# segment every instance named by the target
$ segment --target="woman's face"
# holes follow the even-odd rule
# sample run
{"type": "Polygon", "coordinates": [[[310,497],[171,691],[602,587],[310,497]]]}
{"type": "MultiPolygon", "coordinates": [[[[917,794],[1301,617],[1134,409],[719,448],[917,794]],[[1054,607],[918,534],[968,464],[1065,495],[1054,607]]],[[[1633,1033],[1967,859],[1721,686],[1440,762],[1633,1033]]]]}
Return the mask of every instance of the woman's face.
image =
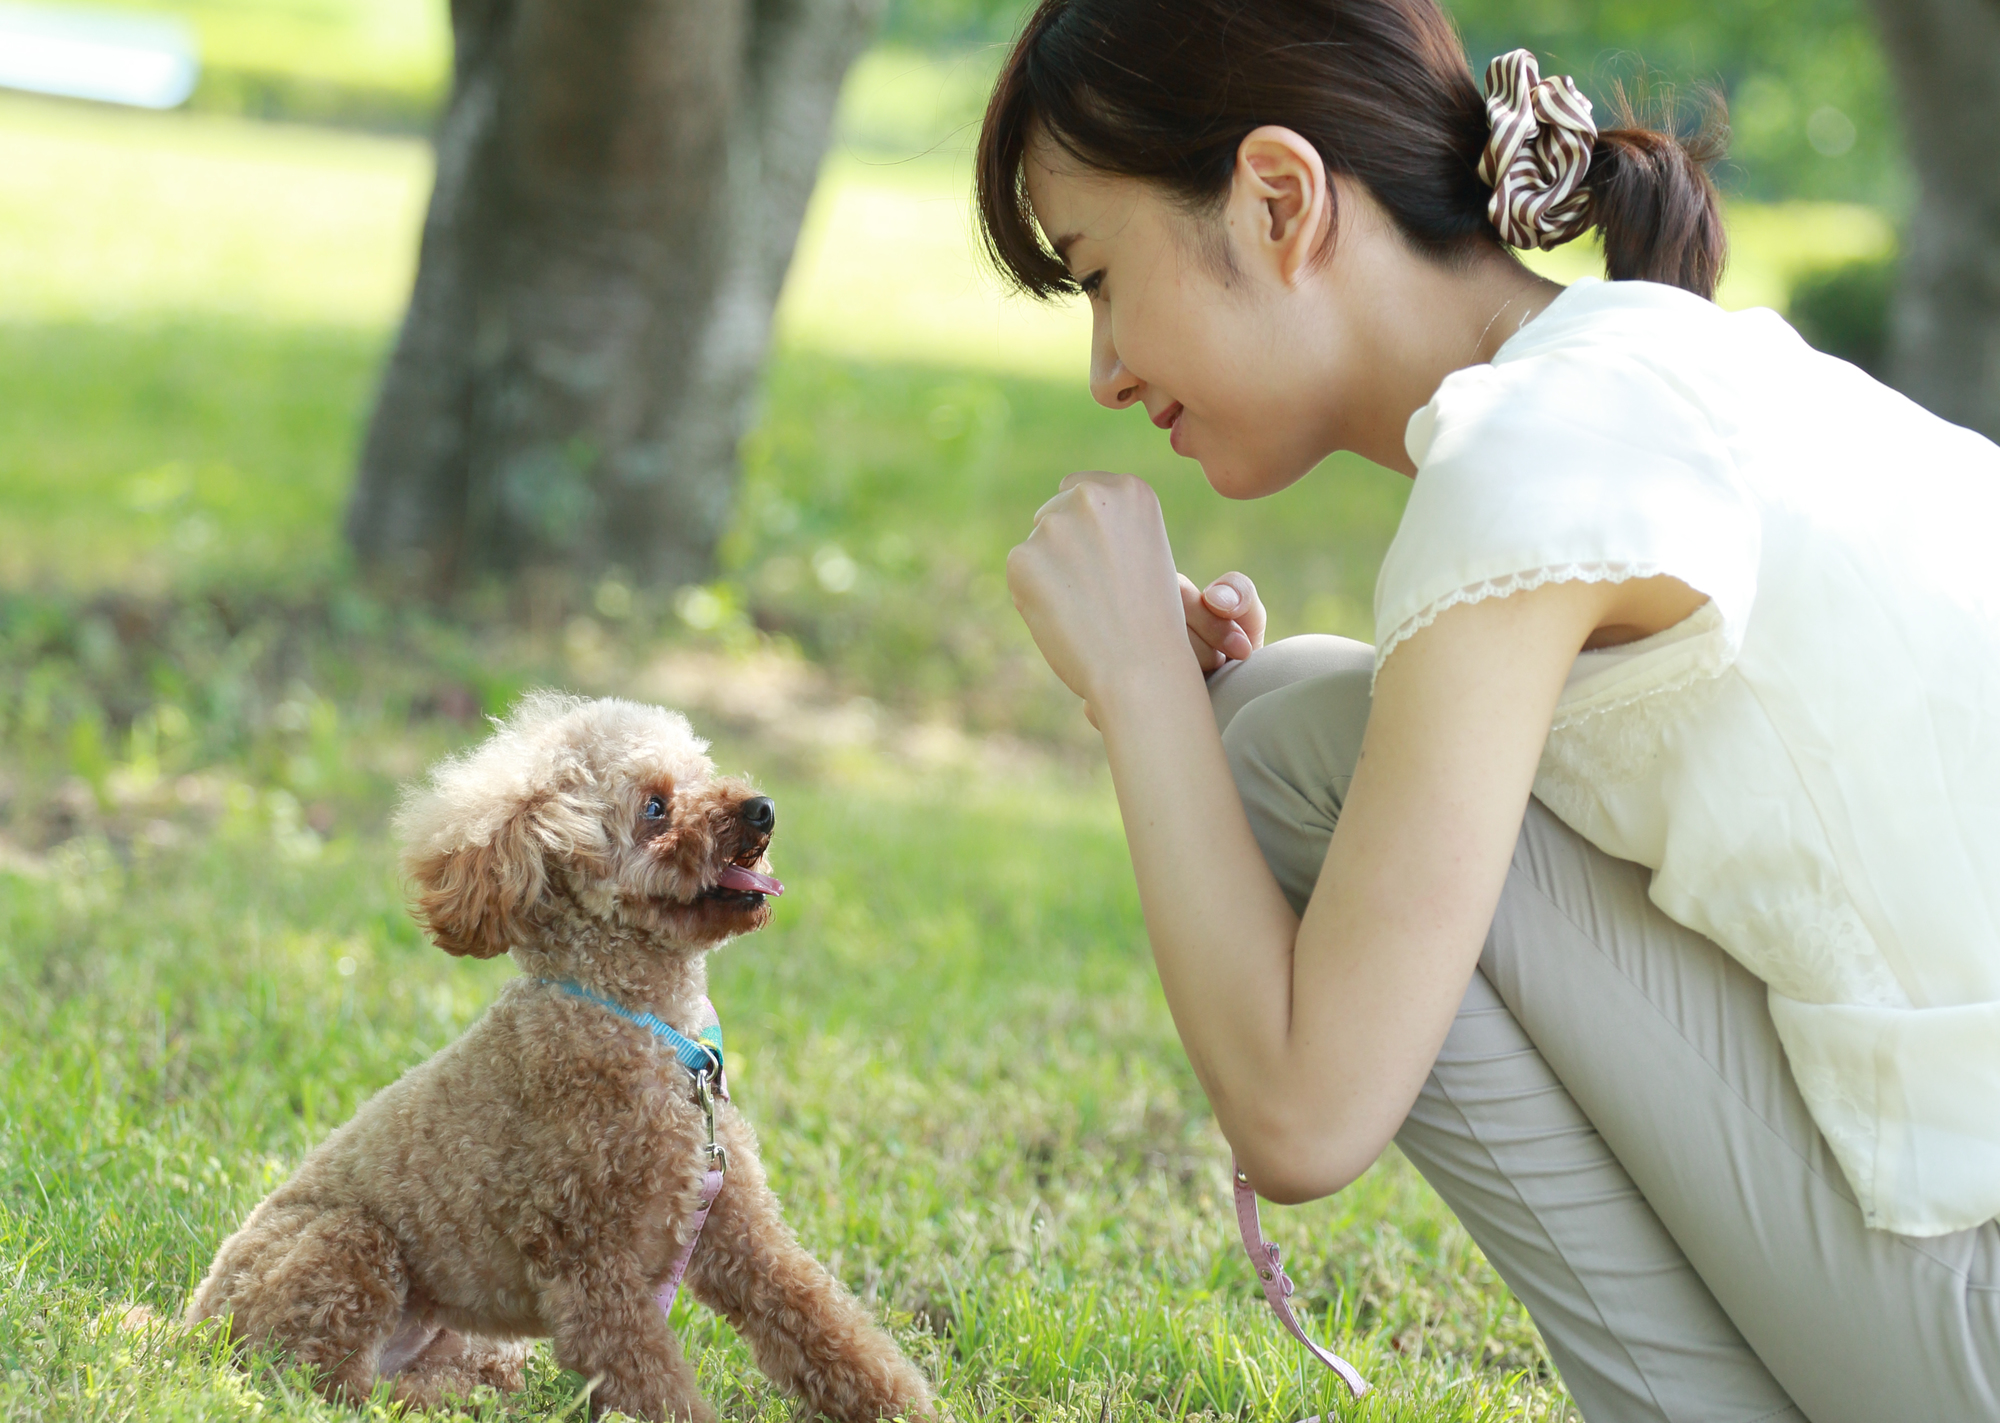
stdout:
{"type": "Polygon", "coordinates": [[[1087,171],[1043,140],[1030,147],[1027,176],[1029,198],[1040,227],[1090,299],[1093,321],[1090,385],[1094,398],[1111,409],[1141,404],[1153,423],[1169,431],[1174,451],[1199,461],[1212,487],[1232,498],[1254,498],[1285,488],[1344,443],[1343,413],[1358,392],[1347,370],[1354,344],[1338,313],[1327,308],[1325,263],[1288,267],[1273,254],[1273,229],[1290,219],[1311,220],[1313,211],[1287,214],[1233,193],[1219,213],[1192,215],[1152,183],[1087,171]]]}

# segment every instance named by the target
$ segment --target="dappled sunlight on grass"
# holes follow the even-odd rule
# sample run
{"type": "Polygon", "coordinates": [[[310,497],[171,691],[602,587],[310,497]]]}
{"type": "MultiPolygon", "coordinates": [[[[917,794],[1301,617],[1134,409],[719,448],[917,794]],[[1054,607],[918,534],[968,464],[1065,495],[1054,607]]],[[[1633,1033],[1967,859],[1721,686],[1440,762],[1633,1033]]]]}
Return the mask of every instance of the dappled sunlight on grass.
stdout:
{"type": "Polygon", "coordinates": [[[113,588],[144,596],[219,579],[270,585],[322,584],[342,560],[337,523],[383,338],[374,331],[214,320],[121,326],[93,320],[0,326],[0,506],[0,586],[56,585],[76,590],[113,588]]]}
{"type": "Polygon", "coordinates": [[[837,154],[828,163],[814,197],[779,312],[778,335],[789,346],[859,358],[979,368],[1082,382],[1089,361],[1090,317],[1082,301],[1043,303],[1008,293],[980,255],[967,197],[970,181],[965,163],[948,156],[926,156],[898,164],[837,154]]]}

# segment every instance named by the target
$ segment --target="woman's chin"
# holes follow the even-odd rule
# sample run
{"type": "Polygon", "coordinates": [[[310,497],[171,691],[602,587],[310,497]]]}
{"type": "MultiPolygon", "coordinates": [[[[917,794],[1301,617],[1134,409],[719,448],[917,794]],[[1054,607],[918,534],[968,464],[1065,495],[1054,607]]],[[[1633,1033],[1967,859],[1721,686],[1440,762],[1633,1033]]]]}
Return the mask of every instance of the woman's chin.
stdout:
{"type": "Polygon", "coordinates": [[[1289,487],[1309,472],[1310,468],[1275,467],[1272,463],[1237,457],[1197,453],[1192,456],[1201,464],[1205,478],[1216,492],[1231,500],[1249,500],[1268,496],[1289,487]]]}

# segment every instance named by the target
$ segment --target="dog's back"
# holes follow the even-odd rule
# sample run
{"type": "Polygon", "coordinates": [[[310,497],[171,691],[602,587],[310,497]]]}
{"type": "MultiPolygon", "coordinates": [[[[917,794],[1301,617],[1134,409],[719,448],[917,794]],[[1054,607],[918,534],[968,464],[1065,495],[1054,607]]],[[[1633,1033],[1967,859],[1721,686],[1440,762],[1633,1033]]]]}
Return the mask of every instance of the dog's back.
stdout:
{"type": "Polygon", "coordinates": [[[666,1253],[677,1211],[631,1211],[631,1193],[656,1194],[696,1162],[691,1118],[643,1037],[605,1031],[607,1022],[518,979],[465,1034],[365,1102],[350,1120],[321,1143],[223,1246],[189,1306],[189,1320],[242,1313],[281,1276],[296,1275],[289,1261],[307,1235],[338,1219],[371,1259],[394,1244],[392,1268],[410,1300],[461,1328],[501,1335],[545,1333],[530,1281],[609,1226],[620,1230],[623,1248],[666,1253]]]}

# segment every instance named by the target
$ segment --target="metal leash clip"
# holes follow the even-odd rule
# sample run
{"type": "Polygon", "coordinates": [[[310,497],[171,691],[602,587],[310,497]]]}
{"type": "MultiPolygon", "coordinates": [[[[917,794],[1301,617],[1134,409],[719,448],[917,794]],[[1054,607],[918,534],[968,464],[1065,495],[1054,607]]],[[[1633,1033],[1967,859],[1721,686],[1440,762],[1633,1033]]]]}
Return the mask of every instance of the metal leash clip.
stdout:
{"type": "Polygon", "coordinates": [[[708,1138],[705,1151],[713,1169],[727,1172],[727,1150],[717,1142],[715,1122],[715,1098],[712,1088],[712,1073],[706,1069],[696,1074],[696,1089],[697,1099],[704,1112],[708,1138]]]}

